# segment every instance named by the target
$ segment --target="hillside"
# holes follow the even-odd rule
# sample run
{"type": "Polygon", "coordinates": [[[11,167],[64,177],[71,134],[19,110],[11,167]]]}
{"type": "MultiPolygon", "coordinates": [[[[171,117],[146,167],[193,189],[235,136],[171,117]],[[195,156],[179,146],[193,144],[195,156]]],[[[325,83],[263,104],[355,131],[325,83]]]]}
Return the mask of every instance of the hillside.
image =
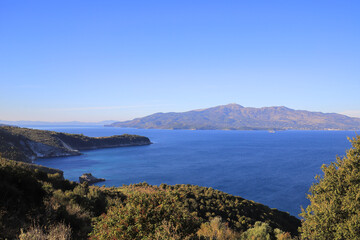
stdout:
{"type": "Polygon", "coordinates": [[[292,129],[303,130],[360,130],[360,118],[352,118],[344,115],[333,113],[329,113],[313,112],[301,110],[295,110],[285,107],[272,107],[254,108],[246,107],[236,104],[229,104],[210,108],[195,110],[179,113],[172,112],[168,113],[157,113],[141,118],[137,118],[130,121],[118,122],[105,126],[117,127],[121,127],[153,129],[199,129],[203,130],[208,129],[237,130],[288,130],[292,129]]]}
{"type": "MultiPolygon", "coordinates": [[[[56,235],[68,233],[72,235],[72,239],[86,239],[89,233],[92,232],[92,239],[107,239],[104,234],[120,232],[131,234],[138,234],[141,230],[144,237],[126,238],[110,238],[114,239],[144,239],[158,231],[162,231],[165,219],[176,226],[176,234],[183,236],[191,236],[195,237],[200,225],[220,216],[231,230],[240,233],[244,232],[254,227],[258,221],[266,224],[273,229],[279,229],[284,232],[291,232],[293,236],[297,234],[297,229],[300,225],[300,220],[288,214],[248,200],[209,188],[189,185],[161,186],[152,186],[145,183],[112,188],[90,186],[64,180],[60,174],[53,174],[28,168],[26,164],[0,158],[0,230],[0,238],[15,239],[20,233],[20,228],[24,229],[23,236],[27,234],[35,239],[35,232],[49,233],[57,230],[56,235]],[[126,209],[131,210],[131,214],[123,217],[115,226],[114,231],[108,231],[105,225],[117,220],[117,216],[124,214],[126,209]],[[127,221],[131,221],[131,226],[127,221]],[[182,223],[191,225],[181,225],[182,223]]],[[[165,238],[169,239],[180,239],[178,238],[165,238]]],[[[164,239],[162,234],[160,239],[164,239]]]]}
{"type": "Polygon", "coordinates": [[[151,144],[150,140],[146,137],[134,135],[117,135],[109,137],[88,137],[81,134],[70,134],[51,131],[39,130],[7,126],[0,126],[0,156],[6,158],[14,160],[30,162],[36,158],[47,157],[69,156],[74,155],[79,155],[81,150],[113,147],[134,146],[151,144]]]}

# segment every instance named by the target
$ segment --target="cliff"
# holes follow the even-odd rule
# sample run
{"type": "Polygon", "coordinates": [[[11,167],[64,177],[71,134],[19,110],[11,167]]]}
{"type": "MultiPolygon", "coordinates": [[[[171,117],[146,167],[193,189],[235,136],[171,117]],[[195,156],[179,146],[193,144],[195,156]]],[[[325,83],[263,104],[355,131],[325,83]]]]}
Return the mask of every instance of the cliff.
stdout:
{"type": "Polygon", "coordinates": [[[110,136],[112,137],[88,137],[81,134],[70,134],[51,131],[41,130],[7,126],[0,126],[0,156],[6,158],[14,160],[30,162],[38,158],[43,158],[64,156],[81,155],[80,150],[103,148],[115,147],[132,146],[147,145],[151,144],[150,140],[146,137],[135,135],[127,135],[129,134],[110,136]]]}

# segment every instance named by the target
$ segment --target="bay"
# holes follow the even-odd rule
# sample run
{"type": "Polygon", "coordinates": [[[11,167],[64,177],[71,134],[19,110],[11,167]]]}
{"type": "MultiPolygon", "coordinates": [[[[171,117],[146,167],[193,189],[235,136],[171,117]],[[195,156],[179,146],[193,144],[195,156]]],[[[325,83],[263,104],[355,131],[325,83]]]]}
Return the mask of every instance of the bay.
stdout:
{"type": "Polygon", "coordinates": [[[306,196],[316,174],[321,174],[321,165],[335,161],[337,155],[341,156],[345,154],[345,150],[352,147],[346,137],[354,137],[356,132],[346,131],[280,131],[273,133],[266,131],[181,130],[129,129],[88,126],[84,127],[54,126],[37,126],[33,128],[63,132],[83,134],[89,136],[97,137],[128,133],[141,135],[149,137],[153,144],[148,146],[113,148],[83,151],[83,155],[77,156],[42,159],[36,160],[38,164],[63,170],[65,178],[75,181],[84,173],[89,172],[98,177],[107,179],[98,185],[117,186],[145,181],[150,184],[157,185],[164,183],[171,185],[178,184],[191,184],[210,187],[285,211],[297,217],[300,212],[300,206],[306,207],[308,203],[306,196]]]}

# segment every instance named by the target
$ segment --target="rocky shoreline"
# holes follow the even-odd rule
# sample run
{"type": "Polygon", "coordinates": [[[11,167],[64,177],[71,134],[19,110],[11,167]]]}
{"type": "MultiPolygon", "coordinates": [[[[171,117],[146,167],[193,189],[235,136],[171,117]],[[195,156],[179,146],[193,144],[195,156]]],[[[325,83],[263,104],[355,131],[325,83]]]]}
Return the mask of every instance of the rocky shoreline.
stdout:
{"type": "Polygon", "coordinates": [[[61,151],[52,152],[48,154],[47,154],[36,152],[36,156],[31,156],[31,162],[33,162],[37,159],[42,158],[54,158],[59,157],[76,156],[84,154],[79,151],[82,150],[94,150],[108,148],[127,147],[145,146],[148,145],[152,144],[151,142],[149,143],[143,142],[145,143],[124,144],[114,145],[104,145],[100,147],[85,147],[78,150],[68,151],[65,152],[61,151]]]}
{"type": "Polygon", "coordinates": [[[110,148],[125,147],[140,146],[144,146],[152,144],[152,142],[143,142],[139,143],[126,144],[110,145],[106,145],[99,147],[85,147],[78,149],[81,150],[93,150],[105,148],[110,148]]]}

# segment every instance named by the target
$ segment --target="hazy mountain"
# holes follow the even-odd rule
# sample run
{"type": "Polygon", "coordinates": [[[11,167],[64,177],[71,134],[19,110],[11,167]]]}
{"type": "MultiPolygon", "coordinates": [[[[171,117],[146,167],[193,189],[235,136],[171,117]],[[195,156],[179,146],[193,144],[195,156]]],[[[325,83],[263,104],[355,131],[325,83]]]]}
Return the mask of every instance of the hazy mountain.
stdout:
{"type": "Polygon", "coordinates": [[[294,129],[309,130],[360,130],[360,118],[352,118],[344,115],[333,113],[312,112],[303,110],[294,110],[283,106],[255,108],[246,107],[236,104],[229,104],[205,109],[194,110],[180,113],[173,112],[165,113],[157,113],[141,118],[137,118],[131,121],[117,122],[105,126],[139,128],[170,129],[218,129],[241,130],[271,129],[278,130],[294,129]]]}
{"type": "Polygon", "coordinates": [[[57,122],[37,121],[10,121],[0,120],[0,124],[3,125],[14,125],[18,126],[27,125],[31,126],[52,125],[74,125],[72,126],[81,125],[102,125],[111,124],[117,121],[115,120],[108,120],[97,122],[83,122],[77,121],[61,122],[57,122]]]}

